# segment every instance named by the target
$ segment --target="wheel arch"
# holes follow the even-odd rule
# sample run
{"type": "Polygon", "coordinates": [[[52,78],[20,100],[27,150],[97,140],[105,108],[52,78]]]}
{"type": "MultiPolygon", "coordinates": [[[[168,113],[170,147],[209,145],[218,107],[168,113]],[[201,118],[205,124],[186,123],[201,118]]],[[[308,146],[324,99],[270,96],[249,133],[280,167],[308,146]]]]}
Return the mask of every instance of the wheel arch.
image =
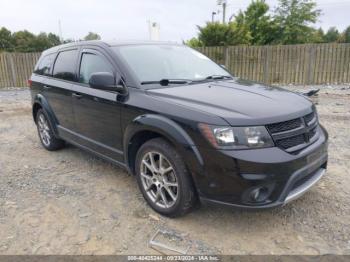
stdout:
{"type": "Polygon", "coordinates": [[[128,171],[133,174],[135,173],[135,168],[134,170],[136,155],[138,150],[144,143],[153,138],[161,137],[168,141],[181,155],[191,174],[193,173],[194,169],[200,169],[203,165],[203,161],[201,156],[190,137],[182,127],[174,121],[163,116],[152,114],[146,114],[138,117],[127,126],[124,137],[125,162],[128,168],[128,171]]]}
{"type": "Polygon", "coordinates": [[[57,126],[58,122],[53,112],[53,111],[49,105],[49,104],[45,97],[41,94],[37,94],[34,98],[32,108],[32,114],[34,122],[36,123],[36,115],[39,109],[43,109],[45,113],[49,119],[52,124],[52,130],[55,136],[58,137],[58,135],[57,126]]]}
{"type": "Polygon", "coordinates": [[[36,124],[36,116],[39,109],[42,109],[42,107],[40,103],[38,102],[34,102],[32,109],[32,112],[33,120],[36,124]]]}

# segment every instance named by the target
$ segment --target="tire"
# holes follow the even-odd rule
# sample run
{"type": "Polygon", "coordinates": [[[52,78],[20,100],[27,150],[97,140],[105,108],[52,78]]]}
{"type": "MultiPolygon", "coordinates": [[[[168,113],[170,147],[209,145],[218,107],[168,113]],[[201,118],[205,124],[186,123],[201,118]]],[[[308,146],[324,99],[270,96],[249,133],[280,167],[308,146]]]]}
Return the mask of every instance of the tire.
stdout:
{"type": "Polygon", "coordinates": [[[36,117],[36,123],[39,137],[40,141],[44,148],[48,150],[49,151],[55,151],[60,149],[64,147],[66,143],[62,140],[55,137],[52,130],[52,124],[47,116],[47,115],[43,109],[39,109],[37,112],[36,117]]]}
{"type": "Polygon", "coordinates": [[[145,199],[154,210],[162,215],[170,217],[179,217],[191,211],[195,206],[197,202],[197,196],[189,173],[181,157],[172,145],[162,138],[155,138],[144,143],[137,152],[135,164],[136,176],[139,187],[145,199]],[[153,159],[153,167],[152,164],[152,157],[153,159]]]}

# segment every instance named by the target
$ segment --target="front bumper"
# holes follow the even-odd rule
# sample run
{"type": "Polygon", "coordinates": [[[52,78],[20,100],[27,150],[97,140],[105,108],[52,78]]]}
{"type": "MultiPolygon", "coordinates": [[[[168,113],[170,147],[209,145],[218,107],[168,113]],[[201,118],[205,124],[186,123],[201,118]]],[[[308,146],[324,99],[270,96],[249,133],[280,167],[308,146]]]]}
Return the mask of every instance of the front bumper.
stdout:
{"type": "Polygon", "coordinates": [[[328,144],[328,133],[320,126],[320,136],[318,140],[298,154],[294,155],[286,152],[276,147],[262,149],[229,151],[225,150],[217,151],[211,149],[199,148],[200,153],[203,158],[203,168],[201,172],[195,175],[195,180],[199,196],[202,202],[207,202],[245,208],[258,209],[274,207],[283,205],[301,196],[320,180],[325,173],[328,156],[327,152],[328,144]],[[254,193],[259,191],[261,196],[254,193]]]}
{"type": "Polygon", "coordinates": [[[315,172],[307,181],[299,186],[294,188],[295,189],[291,190],[285,199],[284,203],[286,204],[300,197],[305,193],[314,185],[321,179],[326,172],[326,169],[322,168],[321,168],[315,172]]]}

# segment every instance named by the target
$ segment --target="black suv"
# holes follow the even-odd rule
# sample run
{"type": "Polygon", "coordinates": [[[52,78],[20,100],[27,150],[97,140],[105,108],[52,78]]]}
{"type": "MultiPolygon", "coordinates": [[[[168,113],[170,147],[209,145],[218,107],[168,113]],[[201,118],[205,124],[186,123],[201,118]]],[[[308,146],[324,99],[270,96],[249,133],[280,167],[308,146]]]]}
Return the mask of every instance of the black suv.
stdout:
{"type": "Polygon", "coordinates": [[[42,145],[49,150],[61,149],[66,142],[78,146],[126,169],[135,175],[142,194],[151,207],[163,215],[178,216],[190,211],[199,201],[223,204],[236,207],[255,208],[264,208],[282,205],[302,195],[324,175],[327,164],[327,131],[319,124],[315,106],[305,96],[274,87],[247,81],[233,77],[229,72],[202,54],[186,46],[176,44],[155,42],[109,43],[98,41],[87,41],[58,46],[43,52],[29,81],[31,90],[34,118],[42,145]]]}

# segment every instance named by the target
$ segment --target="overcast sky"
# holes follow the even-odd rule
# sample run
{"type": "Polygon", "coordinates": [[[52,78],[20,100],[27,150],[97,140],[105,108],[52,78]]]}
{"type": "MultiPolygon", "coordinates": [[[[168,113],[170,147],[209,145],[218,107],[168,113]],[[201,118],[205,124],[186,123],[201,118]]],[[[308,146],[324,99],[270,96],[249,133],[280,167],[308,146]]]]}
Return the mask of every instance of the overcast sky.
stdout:
{"type": "MultiPolygon", "coordinates": [[[[105,40],[144,40],[149,38],[147,21],[158,22],[160,26],[160,40],[169,41],[180,41],[189,39],[197,34],[196,25],[203,25],[206,21],[211,20],[211,12],[220,9],[215,0],[58,0],[54,1],[42,0],[0,0],[0,27],[4,26],[12,31],[16,31],[26,29],[34,33],[49,32],[59,33],[58,21],[61,21],[63,38],[81,39],[90,31],[97,32],[105,40]]],[[[350,24],[350,0],[317,0],[318,6],[324,12],[317,25],[327,29],[331,26],[335,26],[342,30],[350,24]]],[[[227,0],[228,4],[227,11],[227,17],[246,7],[251,0],[227,0]]],[[[267,0],[267,2],[273,10],[278,0],[267,0]]]]}

